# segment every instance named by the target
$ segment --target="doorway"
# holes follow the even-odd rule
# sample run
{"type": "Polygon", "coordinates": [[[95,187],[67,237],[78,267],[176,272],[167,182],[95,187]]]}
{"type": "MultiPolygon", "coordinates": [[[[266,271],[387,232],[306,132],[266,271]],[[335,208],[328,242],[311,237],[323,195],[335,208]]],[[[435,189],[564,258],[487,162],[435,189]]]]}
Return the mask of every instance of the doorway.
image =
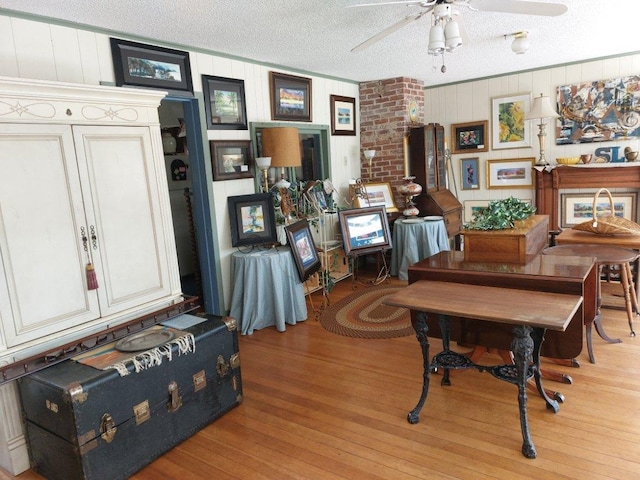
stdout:
{"type": "Polygon", "coordinates": [[[200,297],[202,308],[206,313],[224,314],[217,277],[217,257],[213,239],[214,231],[206,178],[205,161],[197,98],[168,97],[161,102],[159,109],[160,123],[173,223],[182,292],[187,295],[200,297]]]}

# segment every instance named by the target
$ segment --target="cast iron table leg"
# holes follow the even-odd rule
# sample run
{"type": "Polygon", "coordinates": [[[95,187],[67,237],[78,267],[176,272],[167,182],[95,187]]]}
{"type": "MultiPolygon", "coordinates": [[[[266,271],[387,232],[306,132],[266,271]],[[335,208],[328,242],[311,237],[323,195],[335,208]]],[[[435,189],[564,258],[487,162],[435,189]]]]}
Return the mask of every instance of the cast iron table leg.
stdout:
{"type": "Polygon", "coordinates": [[[519,405],[520,420],[523,439],[522,454],[528,458],[536,458],[537,454],[530,434],[527,413],[527,398],[526,385],[528,368],[532,360],[534,342],[530,335],[531,327],[518,325],[514,329],[514,339],[511,345],[511,349],[514,355],[514,360],[517,370],[518,401],[519,405]]]}
{"type": "Polygon", "coordinates": [[[428,326],[426,322],[426,312],[416,312],[412,317],[412,325],[416,333],[417,339],[421,346],[423,358],[423,386],[420,398],[414,409],[409,413],[407,418],[409,423],[414,424],[419,423],[419,415],[427,397],[430,379],[430,375],[429,342],[427,334],[428,332],[428,326]]]}

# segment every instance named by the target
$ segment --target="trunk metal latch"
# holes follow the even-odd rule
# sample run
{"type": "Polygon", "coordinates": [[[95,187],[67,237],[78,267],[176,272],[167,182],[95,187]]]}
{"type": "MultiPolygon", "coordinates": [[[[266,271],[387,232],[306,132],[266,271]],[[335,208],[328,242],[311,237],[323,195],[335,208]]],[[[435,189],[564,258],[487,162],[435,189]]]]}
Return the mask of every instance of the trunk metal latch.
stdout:
{"type": "Polygon", "coordinates": [[[106,412],[102,417],[100,425],[101,437],[104,440],[108,443],[111,443],[117,431],[117,428],[113,419],[111,415],[106,412]]]}
{"type": "Polygon", "coordinates": [[[179,409],[182,405],[182,397],[179,396],[179,389],[177,383],[174,381],[168,384],[168,391],[170,396],[170,400],[167,406],[169,412],[173,412],[179,409]]]}

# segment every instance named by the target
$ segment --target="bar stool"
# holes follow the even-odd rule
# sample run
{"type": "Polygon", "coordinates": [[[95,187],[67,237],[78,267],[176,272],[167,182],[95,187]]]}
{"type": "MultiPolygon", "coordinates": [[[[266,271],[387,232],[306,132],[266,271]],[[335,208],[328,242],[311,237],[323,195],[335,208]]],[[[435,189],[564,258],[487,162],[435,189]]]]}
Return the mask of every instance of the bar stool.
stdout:
{"type": "MultiPolygon", "coordinates": [[[[588,244],[568,244],[544,248],[542,254],[555,255],[589,257],[595,258],[600,272],[603,265],[619,265],[627,315],[631,336],[635,336],[633,325],[634,316],[638,314],[638,303],[630,267],[630,262],[636,261],[640,255],[637,251],[625,248],[604,245],[588,244]]],[[[597,310],[596,317],[593,322],[600,337],[610,343],[620,343],[620,339],[615,340],[608,337],[604,331],[601,322],[601,308],[602,300],[600,278],[597,287],[597,310]]],[[[595,363],[592,347],[591,334],[591,322],[586,324],[587,347],[591,363],[595,363]]]]}

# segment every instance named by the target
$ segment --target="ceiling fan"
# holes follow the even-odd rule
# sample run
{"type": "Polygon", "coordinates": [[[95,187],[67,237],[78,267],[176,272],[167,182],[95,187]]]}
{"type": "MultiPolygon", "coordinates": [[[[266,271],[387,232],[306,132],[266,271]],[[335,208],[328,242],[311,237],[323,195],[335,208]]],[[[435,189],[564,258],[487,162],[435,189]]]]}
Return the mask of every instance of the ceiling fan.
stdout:
{"type": "Polygon", "coordinates": [[[463,23],[454,22],[452,17],[460,13],[452,10],[451,6],[465,6],[472,10],[519,14],[547,16],[558,16],[564,14],[568,9],[566,5],[559,3],[547,3],[535,1],[514,0],[397,0],[375,3],[366,3],[353,5],[349,7],[363,7],[398,4],[404,4],[410,7],[420,7],[420,11],[409,15],[374,35],[355,47],[350,51],[357,52],[365,49],[396,31],[430,13],[432,18],[432,26],[444,29],[441,35],[439,30],[430,32],[430,49],[429,53],[437,55],[443,53],[444,49],[451,51],[461,45],[466,37],[466,30],[463,23]],[[439,41],[431,42],[447,36],[446,46],[441,50],[439,41]],[[446,28],[450,24],[451,33],[447,35],[446,28]],[[437,48],[432,51],[434,44],[437,48]],[[447,41],[450,36],[452,41],[447,41]]]}

